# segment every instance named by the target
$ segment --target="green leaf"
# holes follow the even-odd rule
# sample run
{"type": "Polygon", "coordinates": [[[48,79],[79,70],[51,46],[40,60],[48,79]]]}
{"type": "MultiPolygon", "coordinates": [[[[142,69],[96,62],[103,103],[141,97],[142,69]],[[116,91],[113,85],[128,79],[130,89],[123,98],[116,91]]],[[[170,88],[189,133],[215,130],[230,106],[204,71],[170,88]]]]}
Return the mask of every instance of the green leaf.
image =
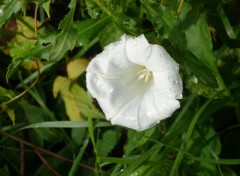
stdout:
{"type": "MultiPolygon", "coordinates": [[[[23,104],[22,107],[24,111],[25,115],[25,116],[30,124],[35,124],[43,122],[47,120],[48,118],[48,114],[42,109],[36,106],[31,105],[27,104],[23,104]]],[[[52,141],[58,141],[59,139],[59,135],[55,129],[38,129],[36,128],[35,130],[38,135],[35,136],[39,138],[40,139],[35,139],[35,140],[39,141],[46,140],[54,142],[52,141]]]]}
{"type": "Polygon", "coordinates": [[[8,0],[7,3],[1,6],[0,7],[0,27],[2,27],[2,26],[12,15],[13,14],[18,12],[21,8],[21,2],[18,0],[8,0]]]}
{"type": "Polygon", "coordinates": [[[105,16],[105,17],[98,19],[92,19],[83,21],[79,21],[74,23],[74,27],[77,31],[77,44],[80,46],[84,46],[88,44],[89,44],[89,42],[97,36],[102,29],[106,27],[106,25],[110,22],[110,18],[109,16],[105,16]]]}
{"type": "Polygon", "coordinates": [[[10,90],[6,89],[1,86],[0,87],[0,96],[5,96],[9,98],[13,98],[15,96],[12,90],[10,90]]]}
{"type": "MultiPolygon", "coordinates": [[[[33,123],[22,128],[20,130],[35,128],[87,128],[88,126],[88,122],[86,121],[77,122],[65,121],[51,121],[47,122],[43,122],[33,123]]],[[[94,124],[94,127],[108,127],[112,126],[109,122],[101,121],[103,122],[98,122],[94,124]]]]}
{"type": "Polygon", "coordinates": [[[109,130],[105,132],[104,133],[102,137],[102,139],[98,140],[97,144],[98,156],[99,156],[103,157],[108,155],[108,153],[110,153],[115,146],[117,142],[117,132],[112,130],[109,130]]]}
{"type": "Polygon", "coordinates": [[[102,48],[103,48],[109,44],[118,40],[119,40],[119,39],[124,33],[119,30],[117,30],[115,26],[111,23],[109,24],[100,32],[99,37],[99,42],[102,48]]]}
{"type": "Polygon", "coordinates": [[[37,41],[35,40],[25,40],[19,43],[15,43],[13,47],[10,51],[10,55],[11,55],[13,59],[18,59],[23,58],[27,59],[28,54],[29,56],[29,51],[30,51],[34,48],[37,41]]]}
{"type": "Polygon", "coordinates": [[[47,14],[47,15],[50,19],[50,8],[51,0],[47,1],[42,4],[42,6],[47,14]]]}
{"type": "Polygon", "coordinates": [[[198,58],[189,51],[187,50],[181,50],[177,48],[172,46],[169,42],[165,41],[161,44],[163,44],[170,54],[180,65],[184,67],[186,71],[190,74],[194,74],[198,79],[201,83],[207,86],[217,88],[218,86],[217,80],[210,69],[204,65],[202,63],[198,58]]]}
{"type": "Polygon", "coordinates": [[[95,0],[86,0],[87,11],[89,16],[94,19],[98,17],[100,17],[98,16],[102,13],[100,8],[98,6],[94,1],[95,0]]]}
{"type": "Polygon", "coordinates": [[[42,59],[48,60],[50,56],[53,46],[54,42],[57,37],[57,33],[53,32],[54,33],[43,34],[45,35],[39,35],[37,36],[38,40],[38,42],[36,43],[34,48],[30,50],[26,51],[25,56],[23,57],[28,58],[34,57],[32,56],[38,57],[42,59]]]}
{"type": "Polygon", "coordinates": [[[6,76],[7,83],[8,81],[12,75],[16,72],[20,65],[21,65],[22,61],[14,61],[8,66],[6,76]]]}
{"type": "Polygon", "coordinates": [[[148,140],[149,139],[144,136],[150,136],[154,133],[155,129],[156,128],[151,128],[142,132],[138,132],[131,130],[129,130],[127,136],[128,134],[128,142],[126,146],[125,147],[125,154],[128,155],[138,147],[139,147],[145,144],[148,140]],[[141,134],[136,134],[139,133],[141,134]]]}
{"type": "Polygon", "coordinates": [[[7,104],[3,103],[1,105],[1,112],[6,112],[11,120],[13,124],[14,126],[15,124],[15,114],[13,109],[9,108],[7,104]]]}
{"type": "Polygon", "coordinates": [[[158,2],[153,2],[145,0],[142,0],[143,8],[148,18],[152,23],[154,25],[156,32],[162,37],[160,38],[168,39],[171,43],[171,44],[175,45],[179,48],[185,49],[186,47],[186,42],[185,35],[183,31],[181,23],[179,22],[175,12],[171,9],[170,8],[163,5],[158,2]]]}
{"type": "Polygon", "coordinates": [[[15,124],[15,114],[13,109],[8,108],[6,111],[13,124],[14,126],[15,124]]]}
{"type": "Polygon", "coordinates": [[[201,82],[205,85],[211,87],[218,88],[218,84],[216,79],[211,70],[209,69],[204,65],[191,53],[187,51],[181,53],[183,58],[182,57],[182,62],[180,62],[180,63],[184,64],[186,69],[191,71],[199,80],[201,82]]]}
{"type": "Polygon", "coordinates": [[[81,145],[86,134],[86,128],[72,128],[71,131],[71,137],[74,142],[78,145],[81,145]]]}
{"type": "Polygon", "coordinates": [[[205,16],[200,14],[196,9],[192,9],[187,15],[186,19],[184,19],[183,23],[183,27],[186,35],[187,41],[187,46],[190,51],[206,66],[212,71],[215,72],[217,70],[215,62],[216,62],[216,59],[212,51],[212,39],[210,33],[209,27],[206,20],[205,16]]]}
{"type": "Polygon", "coordinates": [[[69,5],[70,10],[69,12],[64,18],[59,25],[59,28],[61,31],[57,37],[54,43],[49,60],[51,62],[55,62],[63,58],[64,54],[68,51],[73,49],[75,45],[76,41],[76,37],[77,33],[76,29],[73,26],[73,18],[75,10],[76,4],[76,0],[71,0],[70,4],[69,5]]]}

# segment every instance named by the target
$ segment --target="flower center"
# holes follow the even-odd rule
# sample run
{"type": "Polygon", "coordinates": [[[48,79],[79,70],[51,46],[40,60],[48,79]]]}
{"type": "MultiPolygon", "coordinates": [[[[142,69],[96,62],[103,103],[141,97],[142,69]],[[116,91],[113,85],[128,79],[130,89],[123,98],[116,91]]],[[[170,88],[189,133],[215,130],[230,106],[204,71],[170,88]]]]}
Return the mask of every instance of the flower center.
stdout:
{"type": "Polygon", "coordinates": [[[138,73],[139,76],[138,77],[139,80],[145,79],[144,80],[146,83],[152,75],[152,72],[149,70],[145,68],[145,69],[140,70],[138,73]]]}

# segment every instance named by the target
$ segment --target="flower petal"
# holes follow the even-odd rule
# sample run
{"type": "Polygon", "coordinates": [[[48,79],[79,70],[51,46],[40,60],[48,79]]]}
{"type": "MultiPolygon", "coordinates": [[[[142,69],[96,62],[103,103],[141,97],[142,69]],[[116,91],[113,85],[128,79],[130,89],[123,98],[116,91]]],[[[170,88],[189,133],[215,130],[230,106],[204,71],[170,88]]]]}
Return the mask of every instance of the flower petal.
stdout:
{"type": "Polygon", "coordinates": [[[171,116],[175,110],[179,108],[180,106],[179,102],[164,95],[154,91],[154,87],[151,87],[144,95],[140,105],[138,117],[139,131],[147,129],[154,125],[158,123],[162,120],[166,118],[171,116]]]}
{"type": "Polygon", "coordinates": [[[134,63],[140,65],[145,66],[146,62],[146,61],[148,58],[149,54],[151,50],[151,46],[146,39],[144,35],[140,35],[139,37],[133,38],[128,38],[128,40],[126,42],[126,53],[129,60],[134,63]]]}
{"type": "Polygon", "coordinates": [[[146,62],[146,68],[147,68],[153,72],[162,72],[172,70],[179,70],[179,66],[178,65],[167,52],[162,46],[156,45],[152,45],[151,47],[151,51],[146,62]]]}
{"type": "Polygon", "coordinates": [[[108,120],[110,119],[127,104],[132,99],[137,96],[140,95],[144,94],[144,93],[148,87],[148,84],[152,84],[150,82],[147,84],[144,83],[138,79],[137,71],[133,69],[132,72],[129,72],[124,75],[120,78],[115,79],[104,76],[106,75],[88,72],[87,77],[87,86],[88,90],[92,95],[93,97],[97,99],[100,106],[104,112],[108,120]]]}
{"type": "Polygon", "coordinates": [[[129,128],[137,130],[139,129],[138,119],[138,108],[141,101],[141,96],[139,95],[135,97],[128,102],[114,117],[110,119],[112,124],[124,126],[129,128]]]}
{"type": "Polygon", "coordinates": [[[171,116],[180,106],[179,102],[177,100],[171,99],[164,95],[157,93],[150,89],[143,95],[139,95],[130,100],[120,111],[116,113],[116,114],[111,120],[112,124],[119,125],[134,129],[140,131],[145,130],[158,123],[162,120],[166,118],[171,116]]]}
{"type": "Polygon", "coordinates": [[[124,35],[125,36],[122,36],[120,40],[107,46],[104,51],[96,56],[90,63],[87,69],[88,72],[92,72],[101,74],[110,75],[113,77],[116,75],[116,76],[120,75],[125,72],[129,69],[133,69],[131,68],[137,65],[135,64],[134,64],[128,60],[125,49],[126,47],[126,38],[128,38],[124,35]]]}
{"type": "Polygon", "coordinates": [[[155,87],[155,91],[161,92],[160,93],[165,95],[170,98],[175,99],[181,99],[182,97],[182,90],[183,90],[181,77],[180,76],[178,72],[173,70],[174,71],[170,70],[171,71],[159,72],[153,72],[154,82],[155,87]]]}

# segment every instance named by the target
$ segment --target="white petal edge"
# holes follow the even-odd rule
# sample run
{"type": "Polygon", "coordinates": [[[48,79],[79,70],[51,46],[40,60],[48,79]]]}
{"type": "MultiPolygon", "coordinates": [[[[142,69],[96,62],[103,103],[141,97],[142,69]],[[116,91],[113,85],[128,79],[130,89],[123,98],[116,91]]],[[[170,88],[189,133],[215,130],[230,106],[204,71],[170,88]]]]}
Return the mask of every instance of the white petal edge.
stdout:
{"type": "Polygon", "coordinates": [[[132,38],[128,38],[126,42],[126,53],[129,60],[134,63],[140,65],[145,66],[146,61],[151,50],[151,46],[146,39],[144,35],[140,35],[139,37],[132,38]]]}
{"type": "Polygon", "coordinates": [[[113,77],[117,77],[114,75],[120,75],[136,65],[129,61],[127,57],[125,47],[126,49],[126,44],[127,36],[123,35],[120,40],[107,46],[102,53],[98,54],[89,64],[87,68],[87,72],[92,72],[100,74],[110,75],[113,77]]]}

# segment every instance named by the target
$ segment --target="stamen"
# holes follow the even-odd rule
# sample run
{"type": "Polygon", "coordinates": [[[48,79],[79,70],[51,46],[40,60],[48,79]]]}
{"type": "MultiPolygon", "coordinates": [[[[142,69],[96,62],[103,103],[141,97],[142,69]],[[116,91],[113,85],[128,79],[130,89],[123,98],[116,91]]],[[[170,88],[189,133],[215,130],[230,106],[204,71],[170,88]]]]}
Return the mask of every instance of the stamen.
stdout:
{"type": "Polygon", "coordinates": [[[144,79],[145,82],[147,82],[152,73],[151,71],[147,69],[144,69],[138,72],[139,77],[137,78],[140,80],[144,79]]]}

